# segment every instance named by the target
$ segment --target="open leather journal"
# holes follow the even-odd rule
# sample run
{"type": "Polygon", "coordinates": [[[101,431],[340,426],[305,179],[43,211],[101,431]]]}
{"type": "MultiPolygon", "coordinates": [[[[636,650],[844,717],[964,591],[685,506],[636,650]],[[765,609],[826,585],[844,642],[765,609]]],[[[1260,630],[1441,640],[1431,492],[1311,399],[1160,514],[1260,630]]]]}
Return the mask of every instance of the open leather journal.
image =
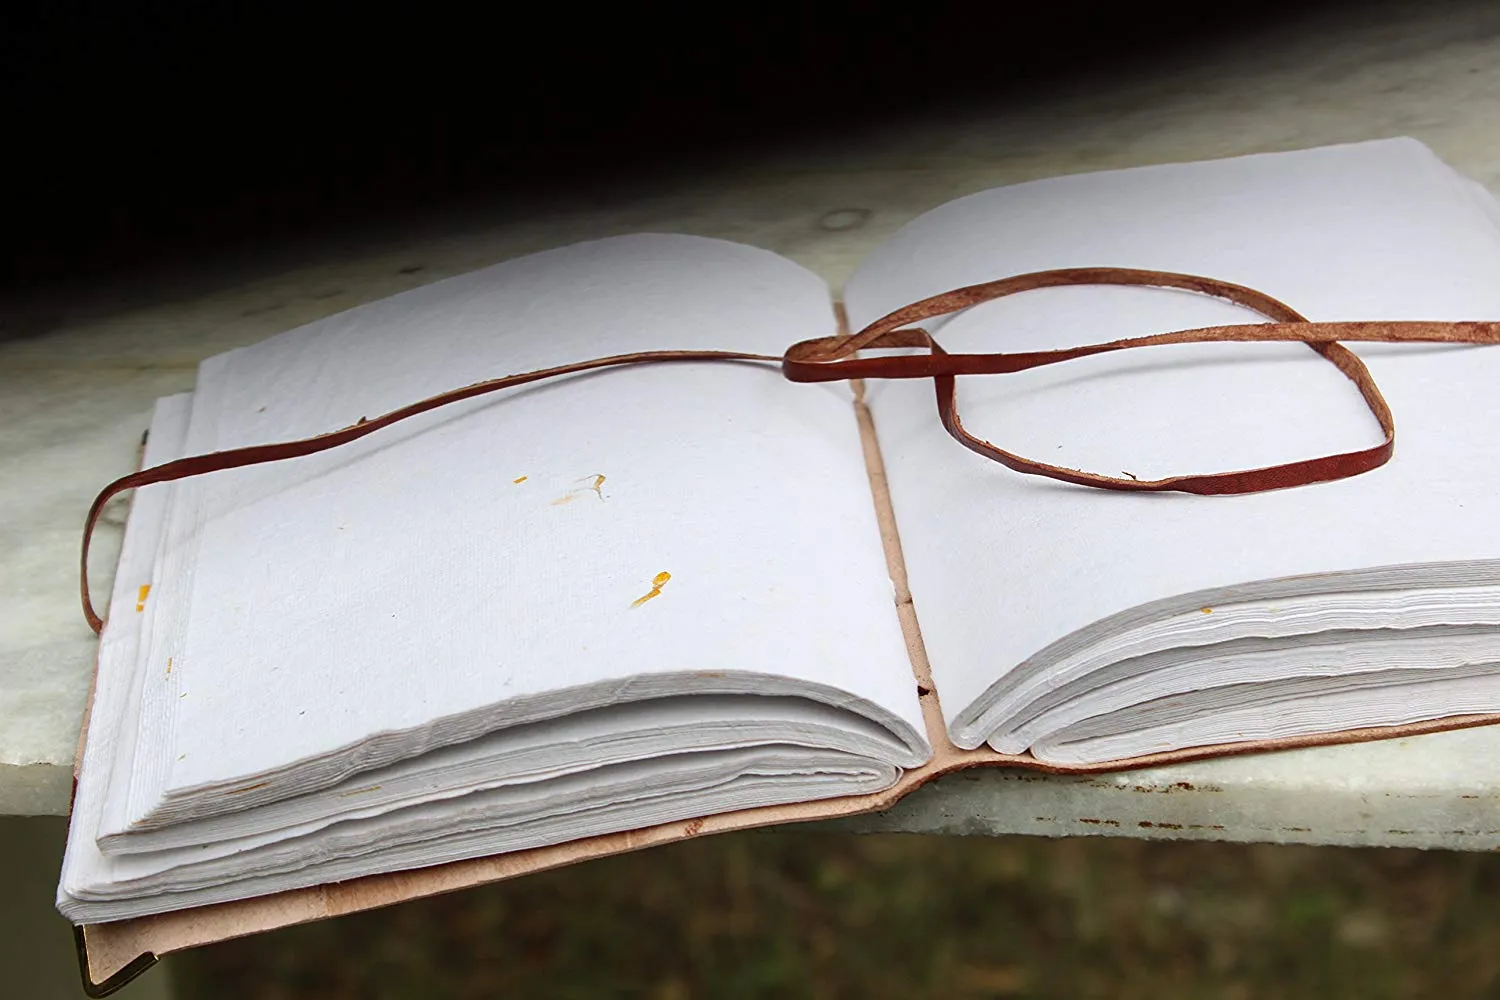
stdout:
{"type": "MultiPolygon", "coordinates": [[[[136,957],[707,832],[883,808],[934,774],[979,763],[1097,771],[1220,753],[1372,738],[1495,721],[1500,698],[1500,347],[1435,342],[1319,344],[1204,339],[1094,355],[1007,374],[794,382],[774,363],[698,359],[573,373],[439,407],[316,453],[146,485],[135,491],[102,639],[57,906],[87,933],[96,980],[136,957]],[[1130,487],[1357,453],[1375,459],[1296,488],[1129,492],[1130,487]],[[944,385],[967,433],[1058,474],[1026,476],[953,443],[944,385]],[[1125,492],[1056,481],[1079,468],[1126,486],[1125,492]],[[1361,360],[1385,397],[1364,391],[1361,360]]],[[[1500,205],[1417,142],[1400,139],[1056,178],[971,194],[908,223],[863,262],[841,294],[851,331],[934,295],[1032,272],[1104,268],[1206,276],[1204,286],[1084,280],[997,297],[920,323],[935,344],[866,337],[859,358],[960,358],[988,350],[1035,357],[1083,344],[1280,319],[1213,283],[1250,289],[1316,323],[1422,323],[1493,341],[1500,312],[1500,205]]],[[[202,362],[195,391],[158,402],[141,466],[323,435],[485,379],[640,351],[739,351],[779,360],[791,343],[843,344],[833,296],[821,278],[772,252],[692,235],[607,238],[510,261],[362,306],[202,362]]]]}

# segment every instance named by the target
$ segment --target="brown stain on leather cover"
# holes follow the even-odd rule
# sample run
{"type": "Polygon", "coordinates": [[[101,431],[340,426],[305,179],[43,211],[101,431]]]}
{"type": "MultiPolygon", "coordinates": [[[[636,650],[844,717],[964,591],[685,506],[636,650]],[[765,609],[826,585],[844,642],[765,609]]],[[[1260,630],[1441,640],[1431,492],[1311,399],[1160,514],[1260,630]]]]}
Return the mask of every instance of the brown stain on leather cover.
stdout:
{"type": "MultiPolygon", "coordinates": [[[[1074,269],[1026,275],[945,293],[890,314],[859,333],[797,343],[780,359],[729,352],[654,352],[626,355],[478,383],[319,438],[189,458],[119,479],[102,492],[90,512],[83,556],[86,571],[87,538],[104,503],[116,493],[135,486],[325,450],[437,405],[538,379],[611,365],[694,360],[776,360],[792,381],[852,380],[855,412],[897,608],[933,754],[927,765],[906,770],[892,787],[878,793],[734,811],[527,850],[391,873],[83,928],[90,978],[101,983],[144,954],[159,955],[277,928],[342,915],[709,834],[780,824],[840,818],[887,809],[924,784],[948,773],[975,767],[1012,767],[1057,774],[1091,774],[1158,766],[1215,757],[1398,738],[1499,723],[1500,713],[1457,716],[1411,724],[1206,746],[1082,766],[1052,766],[1029,756],[958,748],[949,741],[909,588],[879,445],[860,379],[867,377],[934,378],[943,422],[955,433],[951,383],[956,374],[1000,373],[1136,346],[1212,341],[1301,341],[1323,354],[1354,382],[1386,432],[1386,442],[1374,449],[1263,470],[1147,482],[1055,469],[994,449],[996,459],[1020,471],[1111,489],[1173,489],[1216,494],[1274,489],[1356,474],[1385,462],[1394,440],[1393,420],[1368,371],[1338,340],[1500,344],[1500,323],[1307,323],[1285,306],[1255,291],[1204,278],[1124,269],[1074,269]],[[1022,354],[954,355],[943,352],[924,331],[894,330],[912,322],[1029,288],[1088,283],[1143,284],[1205,292],[1250,306],[1277,320],[1269,324],[1205,328],[1059,351],[1022,354]],[[862,359],[852,357],[861,347],[930,346],[929,355],[862,359]]],[[[82,587],[86,612],[95,624],[85,573],[82,587]]]]}

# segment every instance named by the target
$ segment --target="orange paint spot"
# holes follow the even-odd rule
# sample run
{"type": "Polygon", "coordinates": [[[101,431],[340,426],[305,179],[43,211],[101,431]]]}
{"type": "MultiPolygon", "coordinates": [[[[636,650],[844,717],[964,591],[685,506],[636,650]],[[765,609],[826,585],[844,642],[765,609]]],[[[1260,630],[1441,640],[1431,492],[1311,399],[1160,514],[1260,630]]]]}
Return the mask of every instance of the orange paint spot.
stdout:
{"type": "Polygon", "coordinates": [[[513,484],[519,484],[524,482],[530,477],[523,475],[512,480],[513,484]]]}
{"type": "Polygon", "coordinates": [[[138,593],[137,604],[135,610],[143,613],[145,604],[151,588],[151,584],[145,584],[140,586],[138,593]]]}
{"type": "Polygon", "coordinates": [[[631,608],[638,607],[661,594],[664,586],[671,578],[671,573],[663,571],[653,578],[651,590],[644,595],[632,602],[631,608]]]}

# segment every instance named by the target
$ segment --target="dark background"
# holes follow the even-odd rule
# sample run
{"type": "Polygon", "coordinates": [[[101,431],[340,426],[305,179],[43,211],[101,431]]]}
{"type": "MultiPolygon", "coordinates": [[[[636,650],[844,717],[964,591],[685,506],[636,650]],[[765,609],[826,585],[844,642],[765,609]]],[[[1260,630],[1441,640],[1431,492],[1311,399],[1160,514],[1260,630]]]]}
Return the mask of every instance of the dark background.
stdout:
{"type": "Polygon", "coordinates": [[[156,0],[107,3],[59,2],[7,4],[0,16],[6,223],[0,290],[75,283],[211,254],[244,253],[259,245],[437,206],[543,197],[548,190],[733,158],[738,152],[1005,93],[1012,100],[1113,64],[1178,58],[1229,33],[1257,30],[1315,4],[1228,0],[1203,8],[1116,2],[940,4],[821,4],[787,8],[701,4],[684,11],[552,4],[496,5],[485,19],[430,4],[321,6],[156,0]]]}

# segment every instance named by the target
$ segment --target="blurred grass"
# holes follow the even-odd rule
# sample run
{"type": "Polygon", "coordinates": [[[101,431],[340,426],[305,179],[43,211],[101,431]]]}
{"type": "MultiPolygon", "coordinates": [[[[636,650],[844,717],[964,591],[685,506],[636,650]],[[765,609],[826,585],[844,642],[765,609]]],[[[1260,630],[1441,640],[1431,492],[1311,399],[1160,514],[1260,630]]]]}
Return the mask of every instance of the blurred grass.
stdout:
{"type": "Polygon", "coordinates": [[[809,997],[1345,998],[1500,996],[1500,856],[1385,849],[1350,849],[1092,839],[970,838],[844,834],[790,829],[712,837],[201,949],[173,959],[180,998],[437,1000],[499,997],[568,998],[809,997]]]}

